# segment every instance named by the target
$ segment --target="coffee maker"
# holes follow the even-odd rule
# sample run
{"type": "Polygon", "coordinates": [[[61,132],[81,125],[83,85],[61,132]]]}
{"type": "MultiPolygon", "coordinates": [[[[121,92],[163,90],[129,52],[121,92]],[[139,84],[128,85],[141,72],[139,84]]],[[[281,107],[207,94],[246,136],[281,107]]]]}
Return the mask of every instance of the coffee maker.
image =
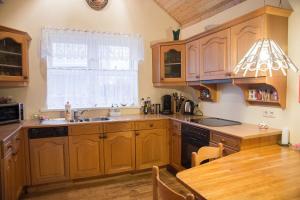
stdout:
{"type": "Polygon", "coordinates": [[[172,96],[170,95],[165,95],[163,96],[162,97],[162,109],[161,114],[168,115],[173,114],[172,109],[172,96]]]}

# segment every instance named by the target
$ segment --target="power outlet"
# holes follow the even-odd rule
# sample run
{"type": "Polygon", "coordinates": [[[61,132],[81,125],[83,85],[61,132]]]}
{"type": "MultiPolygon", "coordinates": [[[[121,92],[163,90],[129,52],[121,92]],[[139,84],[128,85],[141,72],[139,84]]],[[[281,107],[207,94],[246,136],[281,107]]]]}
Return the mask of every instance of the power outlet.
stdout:
{"type": "Polygon", "coordinates": [[[275,112],[271,110],[264,110],[263,113],[263,117],[270,118],[276,118],[275,112]]]}

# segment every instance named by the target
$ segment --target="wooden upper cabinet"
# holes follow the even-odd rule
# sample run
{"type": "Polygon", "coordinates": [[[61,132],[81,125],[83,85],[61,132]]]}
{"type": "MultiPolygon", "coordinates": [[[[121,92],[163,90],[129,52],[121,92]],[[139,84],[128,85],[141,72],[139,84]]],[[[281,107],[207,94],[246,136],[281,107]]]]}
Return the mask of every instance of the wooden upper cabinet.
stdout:
{"type": "Polygon", "coordinates": [[[118,173],[122,172],[135,170],[135,132],[133,131],[129,131],[127,132],[123,132],[111,133],[105,134],[104,139],[104,150],[105,170],[105,174],[109,174],[118,173]]]}
{"type": "Polygon", "coordinates": [[[161,78],[161,82],[184,82],[185,80],[185,51],[185,45],[171,45],[167,46],[161,46],[161,54],[160,61],[161,65],[160,70],[161,78]]]}
{"type": "Polygon", "coordinates": [[[186,81],[196,81],[200,80],[200,75],[199,56],[199,40],[195,40],[197,41],[193,41],[186,44],[186,81]]]}
{"type": "MultiPolygon", "coordinates": [[[[264,19],[263,15],[255,18],[240,24],[236,25],[231,28],[231,70],[232,72],[235,66],[236,66],[257,40],[263,38],[264,36],[263,31],[264,19]]],[[[248,72],[245,77],[254,77],[255,73],[248,72]]],[[[244,73],[240,73],[236,75],[232,74],[232,76],[238,77],[242,77],[244,73]]],[[[266,75],[261,73],[260,75],[266,75]]]]}
{"type": "Polygon", "coordinates": [[[136,131],[136,168],[139,169],[143,169],[150,168],[154,165],[158,165],[159,166],[168,164],[169,158],[169,149],[167,131],[166,129],[154,129],[152,130],[146,130],[136,131]]]}
{"type": "Polygon", "coordinates": [[[49,183],[67,180],[69,179],[69,158],[68,141],[68,137],[53,137],[55,138],[35,139],[30,140],[30,155],[31,177],[32,185],[49,183]]]}
{"type": "Polygon", "coordinates": [[[70,175],[72,179],[88,177],[102,175],[104,172],[103,146],[103,140],[101,139],[99,134],[94,134],[92,135],[69,136],[69,141],[70,163],[70,175]]]}
{"type": "Polygon", "coordinates": [[[10,32],[9,29],[4,29],[6,28],[0,26],[0,86],[24,86],[27,84],[29,76],[28,52],[30,37],[26,33],[16,32],[10,32]]]}
{"type": "Polygon", "coordinates": [[[218,79],[222,79],[229,78],[230,62],[230,28],[222,31],[211,34],[200,39],[199,45],[200,69],[200,79],[203,80],[218,79]]]}

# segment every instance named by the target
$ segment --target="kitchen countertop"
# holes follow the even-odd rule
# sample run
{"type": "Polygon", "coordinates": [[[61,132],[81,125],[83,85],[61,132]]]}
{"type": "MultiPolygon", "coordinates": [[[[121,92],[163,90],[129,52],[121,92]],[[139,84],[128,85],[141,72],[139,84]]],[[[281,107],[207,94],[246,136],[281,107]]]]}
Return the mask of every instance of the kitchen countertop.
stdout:
{"type": "Polygon", "coordinates": [[[193,116],[177,114],[178,115],[125,115],[117,117],[108,117],[111,119],[107,121],[87,122],[68,122],[62,119],[52,120],[45,121],[41,122],[38,120],[26,120],[21,123],[16,124],[0,125],[0,141],[4,140],[14,133],[22,128],[35,128],[42,127],[65,126],[81,124],[98,123],[110,123],[124,121],[139,121],[152,120],[169,119],[176,120],[181,122],[208,129],[214,131],[220,132],[237,137],[243,139],[255,138],[260,137],[266,136],[277,135],[281,134],[281,130],[272,128],[266,129],[259,129],[257,125],[243,123],[240,125],[229,126],[219,127],[211,127],[198,124],[189,121],[193,119],[201,118],[201,116],[193,116]]]}
{"type": "Polygon", "coordinates": [[[229,200],[254,199],[261,200],[269,199],[268,200],[282,199],[283,200],[300,199],[300,172],[299,168],[300,164],[300,152],[291,149],[287,147],[281,147],[278,145],[272,145],[242,151],[213,161],[202,165],[179,172],[176,176],[180,182],[192,191],[206,199],[212,200],[216,199],[229,200]]]}

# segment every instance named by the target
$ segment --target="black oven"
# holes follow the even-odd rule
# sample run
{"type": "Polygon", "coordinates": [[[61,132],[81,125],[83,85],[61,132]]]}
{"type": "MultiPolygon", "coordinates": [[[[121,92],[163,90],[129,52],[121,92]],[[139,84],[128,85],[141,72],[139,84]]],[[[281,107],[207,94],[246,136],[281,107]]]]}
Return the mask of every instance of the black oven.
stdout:
{"type": "Polygon", "coordinates": [[[186,124],[182,124],[182,129],[181,133],[182,137],[181,160],[181,164],[186,168],[190,168],[191,166],[191,160],[192,152],[197,152],[201,147],[205,146],[209,146],[210,135],[210,131],[206,129],[201,128],[186,124]]]}
{"type": "Polygon", "coordinates": [[[14,103],[10,104],[0,104],[0,124],[5,124],[9,123],[20,122],[22,119],[23,121],[23,104],[17,103],[14,103]]]}

